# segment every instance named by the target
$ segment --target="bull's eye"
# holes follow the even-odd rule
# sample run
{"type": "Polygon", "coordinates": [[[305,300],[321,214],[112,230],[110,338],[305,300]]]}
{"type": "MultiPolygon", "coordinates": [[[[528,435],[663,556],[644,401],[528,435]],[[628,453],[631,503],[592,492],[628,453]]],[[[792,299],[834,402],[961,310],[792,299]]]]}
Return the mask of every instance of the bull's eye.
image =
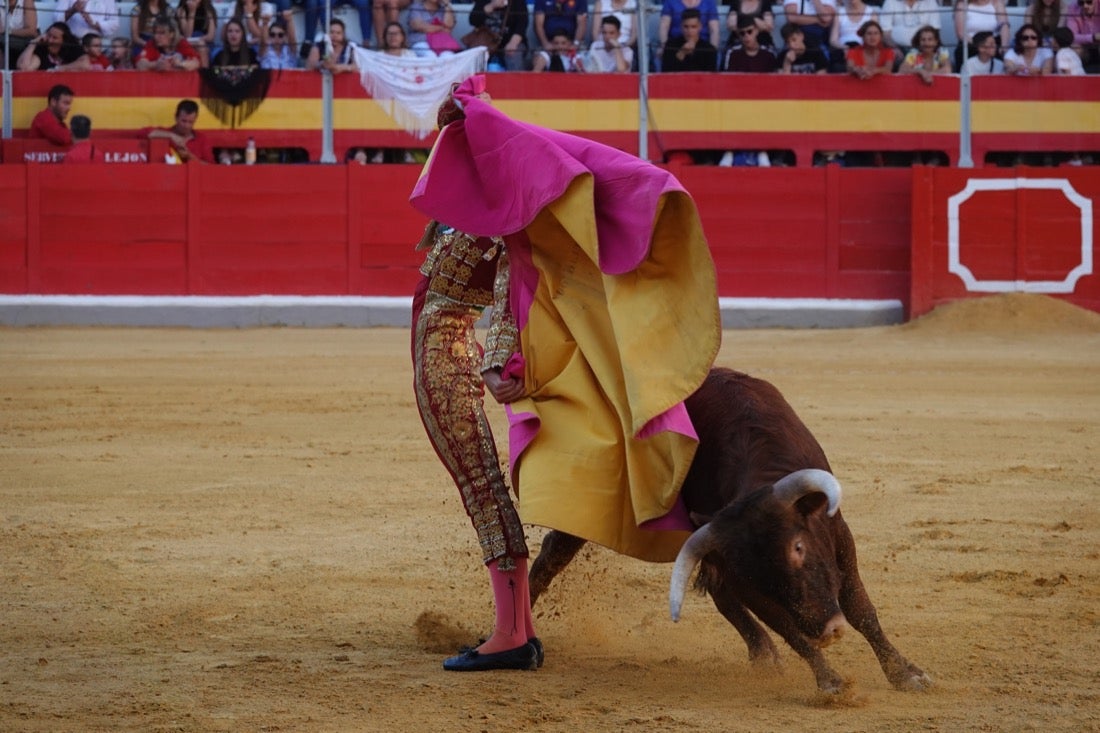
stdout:
{"type": "Polygon", "coordinates": [[[804,556],[805,552],[804,546],[802,541],[796,541],[794,547],[795,552],[799,557],[804,556]]]}

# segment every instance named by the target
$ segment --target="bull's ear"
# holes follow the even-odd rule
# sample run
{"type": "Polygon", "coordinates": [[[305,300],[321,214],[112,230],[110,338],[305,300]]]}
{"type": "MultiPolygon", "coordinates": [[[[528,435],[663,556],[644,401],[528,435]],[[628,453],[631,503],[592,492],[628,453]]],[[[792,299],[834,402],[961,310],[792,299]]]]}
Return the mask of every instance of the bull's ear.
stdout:
{"type": "Polygon", "coordinates": [[[714,518],[710,515],[706,515],[695,512],[690,512],[689,515],[692,523],[694,527],[699,528],[709,523],[714,518]]]}
{"type": "Polygon", "coordinates": [[[828,502],[828,498],[824,493],[814,492],[806,495],[797,500],[794,504],[794,508],[805,517],[809,518],[815,515],[823,516],[827,508],[828,502]]]}

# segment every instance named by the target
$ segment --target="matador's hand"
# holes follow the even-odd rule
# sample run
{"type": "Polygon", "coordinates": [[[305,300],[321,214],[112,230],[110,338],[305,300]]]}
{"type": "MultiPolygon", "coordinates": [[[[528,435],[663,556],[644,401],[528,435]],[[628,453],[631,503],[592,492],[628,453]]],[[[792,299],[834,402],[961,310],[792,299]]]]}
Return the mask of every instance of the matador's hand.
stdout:
{"type": "Polygon", "coordinates": [[[523,380],[513,377],[502,377],[500,369],[493,369],[482,372],[482,377],[487,389],[498,402],[503,404],[512,403],[525,395],[523,380]]]}

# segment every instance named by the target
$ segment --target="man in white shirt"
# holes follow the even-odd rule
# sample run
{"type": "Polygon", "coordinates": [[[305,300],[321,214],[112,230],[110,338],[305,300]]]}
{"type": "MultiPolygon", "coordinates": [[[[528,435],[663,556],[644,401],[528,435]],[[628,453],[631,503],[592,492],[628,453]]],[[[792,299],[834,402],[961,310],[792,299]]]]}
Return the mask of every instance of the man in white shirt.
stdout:
{"type": "Polygon", "coordinates": [[[886,43],[905,52],[909,50],[913,36],[920,27],[929,26],[941,31],[940,8],[935,0],[886,0],[878,14],[886,43]]]}
{"type": "Polygon", "coordinates": [[[119,9],[115,0],[61,0],[57,7],[58,20],[66,23],[77,39],[82,39],[87,33],[94,32],[106,39],[114,37],[119,29],[119,9]]]}
{"type": "Polygon", "coordinates": [[[591,45],[584,68],[585,72],[600,72],[605,73],[630,71],[633,58],[633,50],[629,47],[620,44],[621,22],[615,15],[606,15],[601,19],[600,38],[591,45]]]}

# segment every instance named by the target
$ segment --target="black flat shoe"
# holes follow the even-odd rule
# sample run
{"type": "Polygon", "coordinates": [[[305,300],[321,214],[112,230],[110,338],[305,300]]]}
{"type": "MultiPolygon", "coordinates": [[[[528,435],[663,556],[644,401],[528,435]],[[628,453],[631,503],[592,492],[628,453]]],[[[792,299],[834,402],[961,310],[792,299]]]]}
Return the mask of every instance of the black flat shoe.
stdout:
{"type": "Polygon", "coordinates": [[[537,637],[528,638],[528,644],[533,647],[534,647],[536,655],[536,664],[538,668],[542,668],[544,661],[544,649],[541,640],[537,637]]]}
{"type": "Polygon", "coordinates": [[[537,670],[536,648],[530,643],[523,646],[497,653],[483,654],[474,649],[465,650],[453,657],[446,659],[443,663],[443,669],[447,671],[482,671],[508,669],[523,670],[537,670]]]}

